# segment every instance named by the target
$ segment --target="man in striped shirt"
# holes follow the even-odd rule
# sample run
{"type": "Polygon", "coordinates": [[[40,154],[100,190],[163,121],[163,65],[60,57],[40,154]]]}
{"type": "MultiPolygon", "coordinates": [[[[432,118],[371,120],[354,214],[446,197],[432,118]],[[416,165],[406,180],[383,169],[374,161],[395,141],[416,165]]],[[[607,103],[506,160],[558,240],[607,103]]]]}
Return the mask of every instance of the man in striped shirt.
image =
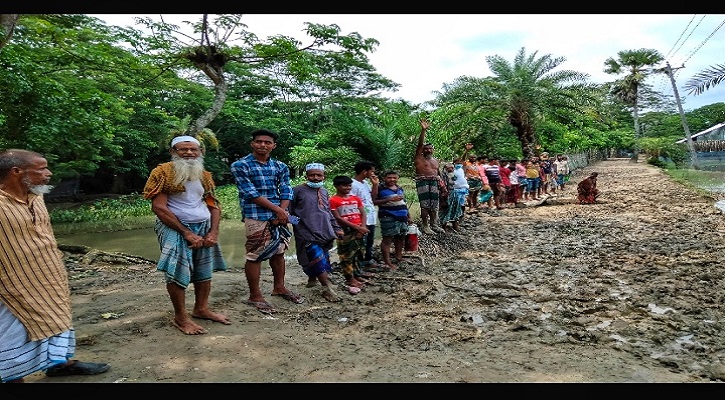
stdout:
{"type": "Polygon", "coordinates": [[[44,157],[36,152],[15,149],[0,152],[0,380],[4,382],[23,383],[25,377],[35,372],[45,370],[47,376],[93,375],[105,372],[110,368],[109,364],[84,362],[71,359],[75,354],[76,340],[72,319],[69,282],[62,254],[57,245],[43,197],[52,187],[48,185],[52,174],[44,157]]]}

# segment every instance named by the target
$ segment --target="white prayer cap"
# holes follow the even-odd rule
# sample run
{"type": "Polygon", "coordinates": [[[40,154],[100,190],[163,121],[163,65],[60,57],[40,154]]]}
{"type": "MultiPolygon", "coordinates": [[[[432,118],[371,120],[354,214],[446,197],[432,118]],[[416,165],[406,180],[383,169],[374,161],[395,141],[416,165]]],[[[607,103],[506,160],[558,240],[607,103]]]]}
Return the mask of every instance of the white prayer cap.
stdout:
{"type": "Polygon", "coordinates": [[[177,144],[181,142],[192,142],[200,146],[200,142],[195,138],[191,136],[180,136],[173,138],[171,142],[171,146],[172,148],[177,144]]]}
{"type": "Polygon", "coordinates": [[[305,171],[308,171],[313,169],[318,170],[324,171],[325,170],[325,166],[323,164],[319,163],[311,163],[306,165],[305,171]]]}

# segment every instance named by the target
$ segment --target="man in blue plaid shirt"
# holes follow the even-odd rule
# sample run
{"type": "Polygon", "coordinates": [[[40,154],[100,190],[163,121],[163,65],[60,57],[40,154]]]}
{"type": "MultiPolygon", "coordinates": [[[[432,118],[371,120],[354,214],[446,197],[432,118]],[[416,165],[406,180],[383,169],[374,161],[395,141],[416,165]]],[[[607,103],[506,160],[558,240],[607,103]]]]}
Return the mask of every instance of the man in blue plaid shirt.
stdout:
{"type": "Polygon", "coordinates": [[[252,132],[251,153],[233,163],[230,168],[238,189],[241,209],[246,231],[246,253],[245,272],[250,292],[247,304],[254,306],[263,313],[272,313],[276,310],[265,299],[260,287],[261,263],[268,259],[273,275],[273,296],[279,296],[298,305],[305,300],[285,287],[285,264],[284,253],[289,246],[291,234],[287,227],[289,221],[288,206],[293,197],[288,165],[271,157],[272,150],[276,148],[278,134],[261,128],[252,132]]]}

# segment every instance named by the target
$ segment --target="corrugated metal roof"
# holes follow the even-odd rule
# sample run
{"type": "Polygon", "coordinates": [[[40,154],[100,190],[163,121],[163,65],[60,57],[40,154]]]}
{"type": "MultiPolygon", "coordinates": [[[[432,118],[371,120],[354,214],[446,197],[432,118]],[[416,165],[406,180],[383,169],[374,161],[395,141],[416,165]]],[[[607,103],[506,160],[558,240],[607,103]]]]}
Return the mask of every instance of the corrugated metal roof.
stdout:
{"type": "MultiPolygon", "coordinates": [[[[693,135],[690,136],[693,140],[697,137],[704,135],[720,128],[725,127],[725,122],[724,122],[713,126],[707,129],[697,133],[693,135]]],[[[687,137],[677,141],[676,143],[684,143],[687,141],[687,137]]]]}

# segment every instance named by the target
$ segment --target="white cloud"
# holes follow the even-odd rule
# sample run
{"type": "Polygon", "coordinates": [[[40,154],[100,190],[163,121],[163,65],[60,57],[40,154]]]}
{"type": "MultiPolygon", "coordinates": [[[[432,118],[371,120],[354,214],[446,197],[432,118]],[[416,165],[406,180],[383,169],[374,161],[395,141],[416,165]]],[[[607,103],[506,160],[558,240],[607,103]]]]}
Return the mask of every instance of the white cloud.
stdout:
{"type": "MultiPolygon", "coordinates": [[[[725,102],[725,82],[698,96],[688,95],[682,87],[687,80],[704,69],[717,64],[725,64],[722,46],[725,28],[718,28],[725,20],[725,15],[665,14],[245,14],[242,19],[250,31],[262,38],[279,34],[293,36],[306,43],[303,22],[338,25],[344,33],[357,32],[364,37],[377,39],[380,43],[376,51],[369,56],[372,65],[384,76],[402,85],[398,92],[389,94],[389,98],[402,98],[416,104],[434,98],[432,92],[464,75],[484,77],[490,74],[486,61],[486,56],[499,55],[510,61],[522,46],[529,54],[537,50],[538,57],[545,54],[567,58],[560,68],[587,73],[593,82],[602,83],[618,78],[604,73],[604,61],[610,57],[617,57],[617,51],[644,48],[656,49],[668,58],[673,68],[686,66],[676,74],[680,95],[687,97],[683,106],[686,111],[717,102],[725,102]]],[[[132,15],[115,14],[111,15],[94,15],[113,25],[133,25],[132,15]]],[[[672,88],[668,78],[663,76],[647,81],[656,89],[671,95],[672,88]]],[[[201,15],[163,14],[165,20],[177,23],[183,19],[196,21],[201,15]]],[[[159,15],[147,15],[158,20],[159,15]]]]}

